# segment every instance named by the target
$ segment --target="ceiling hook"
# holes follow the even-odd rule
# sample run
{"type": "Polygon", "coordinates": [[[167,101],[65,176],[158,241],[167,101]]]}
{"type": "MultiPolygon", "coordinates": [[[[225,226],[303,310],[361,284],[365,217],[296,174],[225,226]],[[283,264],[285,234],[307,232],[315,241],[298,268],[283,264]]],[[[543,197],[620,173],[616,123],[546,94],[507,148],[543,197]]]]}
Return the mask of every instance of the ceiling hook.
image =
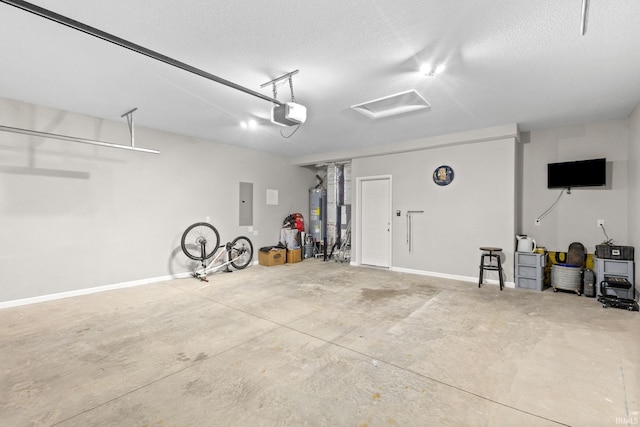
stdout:
{"type": "Polygon", "coordinates": [[[586,35],[588,11],[588,6],[589,0],[582,0],[582,12],[581,31],[581,35],[586,35]]]}
{"type": "Polygon", "coordinates": [[[131,147],[135,149],[135,143],[134,126],[134,122],[133,113],[138,109],[137,107],[121,115],[121,118],[126,116],[127,121],[130,133],[130,137],[131,147]]]}
{"type": "Polygon", "coordinates": [[[299,73],[299,69],[290,72],[286,73],[267,82],[262,84],[260,87],[263,88],[269,85],[272,85],[274,94],[273,97],[274,100],[277,101],[277,95],[276,84],[281,81],[288,78],[291,90],[292,101],[295,102],[295,98],[293,94],[293,85],[292,78],[295,74],[299,73]]]}

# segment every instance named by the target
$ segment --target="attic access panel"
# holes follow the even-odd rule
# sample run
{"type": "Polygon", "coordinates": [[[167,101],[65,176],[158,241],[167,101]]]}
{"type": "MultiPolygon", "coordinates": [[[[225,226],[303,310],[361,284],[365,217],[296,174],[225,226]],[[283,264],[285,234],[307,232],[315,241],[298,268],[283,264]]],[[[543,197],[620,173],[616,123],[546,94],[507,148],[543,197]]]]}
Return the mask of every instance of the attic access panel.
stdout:
{"type": "Polygon", "coordinates": [[[429,111],[431,106],[423,97],[414,90],[410,90],[385,97],[369,101],[351,106],[351,108],[359,112],[372,119],[377,119],[424,109],[429,111]]]}

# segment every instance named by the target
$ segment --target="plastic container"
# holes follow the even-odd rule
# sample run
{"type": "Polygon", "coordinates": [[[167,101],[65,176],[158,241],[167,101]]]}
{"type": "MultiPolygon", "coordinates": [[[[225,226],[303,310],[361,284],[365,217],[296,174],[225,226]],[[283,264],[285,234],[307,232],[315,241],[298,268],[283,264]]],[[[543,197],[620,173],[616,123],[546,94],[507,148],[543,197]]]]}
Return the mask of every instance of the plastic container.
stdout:
{"type": "Polygon", "coordinates": [[[551,270],[551,285],[556,293],[558,289],[577,292],[576,293],[581,296],[582,286],[582,268],[580,267],[563,264],[553,264],[551,270]]]}

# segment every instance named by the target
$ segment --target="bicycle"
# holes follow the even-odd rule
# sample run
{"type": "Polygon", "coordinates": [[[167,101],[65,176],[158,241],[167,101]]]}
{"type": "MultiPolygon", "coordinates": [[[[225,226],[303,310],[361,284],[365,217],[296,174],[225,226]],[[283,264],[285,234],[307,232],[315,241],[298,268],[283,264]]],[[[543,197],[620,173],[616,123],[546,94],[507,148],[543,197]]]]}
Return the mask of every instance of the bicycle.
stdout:
{"type": "Polygon", "coordinates": [[[224,272],[231,272],[230,265],[239,270],[247,267],[251,262],[253,258],[253,246],[251,241],[245,236],[239,236],[224,245],[220,245],[220,236],[218,230],[212,225],[206,222],[199,222],[191,225],[185,230],[181,238],[181,246],[183,251],[188,258],[200,262],[200,267],[197,268],[190,274],[201,281],[208,282],[207,275],[220,269],[226,267],[224,272]],[[221,264],[215,265],[220,260],[224,254],[226,258],[221,264]]]}

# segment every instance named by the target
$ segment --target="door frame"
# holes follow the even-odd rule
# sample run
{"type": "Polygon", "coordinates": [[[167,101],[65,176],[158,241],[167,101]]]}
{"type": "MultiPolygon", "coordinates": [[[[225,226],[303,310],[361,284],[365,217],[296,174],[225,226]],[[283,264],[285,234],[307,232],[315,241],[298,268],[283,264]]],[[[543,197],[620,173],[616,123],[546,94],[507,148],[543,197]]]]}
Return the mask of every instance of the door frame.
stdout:
{"type": "Polygon", "coordinates": [[[355,246],[356,251],[355,265],[362,265],[362,227],[362,183],[366,181],[383,180],[387,180],[389,184],[389,241],[387,267],[378,267],[392,269],[392,252],[393,232],[392,199],[392,175],[377,175],[375,176],[356,177],[356,211],[355,218],[357,219],[355,233],[356,233],[355,246]]]}

